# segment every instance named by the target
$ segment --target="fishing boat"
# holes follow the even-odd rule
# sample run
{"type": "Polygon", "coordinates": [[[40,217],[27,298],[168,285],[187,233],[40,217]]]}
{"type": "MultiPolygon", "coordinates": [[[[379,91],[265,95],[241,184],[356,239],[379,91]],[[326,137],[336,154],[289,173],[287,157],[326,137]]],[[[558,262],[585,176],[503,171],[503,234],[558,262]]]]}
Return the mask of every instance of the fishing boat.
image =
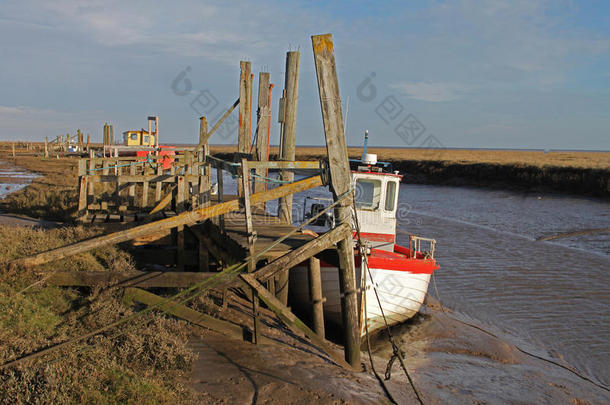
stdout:
{"type": "MultiPolygon", "coordinates": [[[[409,234],[409,247],[396,244],[396,229],[399,187],[402,175],[392,169],[391,163],[377,161],[376,155],[367,153],[368,134],[367,130],[362,158],[358,160],[350,160],[353,187],[355,191],[355,214],[352,226],[355,244],[355,264],[357,287],[361,293],[359,298],[361,335],[372,334],[384,328],[406,321],[418,312],[426,296],[431,275],[438,267],[434,258],[435,240],[409,234]]],[[[327,322],[339,325],[341,321],[341,305],[338,268],[321,259],[322,290],[325,297],[324,311],[327,322]]],[[[307,268],[304,263],[291,271],[290,288],[293,306],[306,308],[310,302],[307,278],[307,268]]],[[[311,217],[323,211],[325,205],[317,198],[305,199],[303,210],[307,211],[308,200],[313,200],[305,217],[311,217]]],[[[329,227],[333,226],[332,214],[318,218],[315,225],[329,227]]]]}

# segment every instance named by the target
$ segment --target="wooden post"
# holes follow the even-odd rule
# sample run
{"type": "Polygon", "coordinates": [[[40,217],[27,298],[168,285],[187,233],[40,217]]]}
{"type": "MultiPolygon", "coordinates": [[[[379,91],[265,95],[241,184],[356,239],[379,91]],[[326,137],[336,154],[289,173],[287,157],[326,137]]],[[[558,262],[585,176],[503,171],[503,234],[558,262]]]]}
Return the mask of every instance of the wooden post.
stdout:
{"type": "Polygon", "coordinates": [[[79,153],[83,151],[83,134],[79,128],[77,131],[77,139],[79,153]]]}
{"type": "MultiPolygon", "coordinates": [[[[246,61],[240,61],[240,68],[239,109],[238,145],[238,152],[241,154],[249,153],[251,140],[251,132],[249,132],[251,124],[247,121],[251,116],[251,83],[250,79],[251,73],[251,63],[246,61]]],[[[238,195],[241,196],[242,186],[241,182],[238,182],[238,195]]]]}
{"type": "MultiPolygon", "coordinates": [[[[155,201],[156,203],[160,201],[162,196],[162,182],[158,181],[159,182],[155,182],[155,201]]],[[[157,155],[157,168],[156,172],[157,176],[161,176],[163,174],[162,163],[161,164],[160,159],[157,155]]]]}
{"type": "MultiPolygon", "coordinates": [[[[284,111],[281,139],[280,160],[290,161],[294,161],[295,157],[296,128],[298,97],[298,86],[299,70],[300,52],[293,51],[286,54],[285,88],[284,111]]],[[[288,294],[289,268],[278,274],[275,280],[276,294],[279,300],[285,305],[287,304],[288,294]]],[[[292,224],[292,209],[293,195],[287,195],[279,200],[278,207],[278,215],[281,221],[288,224],[292,224]]],[[[281,180],[290,182],[294,180],[294,173],[289,171],[283,171],[280,175],[281,180]]]]}
{"type": "Polygon", "coordinates": [[[210,192],[210,165],[204,163],[209,153],[209,146],[207,132],[208,134],[208,125],[206,117],[202,116],[200,119],[200,143],[202,146],[199,152],[198,157],[199,186],[198,204],[205,206],[209,206],[211,197],[210,192]],[[201,173],[202,169],[205,173],[201,173]]]}
{"type": "Polygon", "coordinates": [[[325,333],[323,307],[324,299],[322,293],[322,289],[320,265],[320,260],[312,256],[309,260],[308,267],[308,275],[310,299],[312,306],[312,317],[313,329],[321,338],[325,338],[325,333]]]}
{"type": "MultiPolygon", "coordinates": [[[[223,176],[223,172],[221,167],[219,166],[217,169],[217,179],[218,187],[217,191],[218,201],[219,204],[223,202],[224,202],[224,197],[223,176]]],[[[224,215],[220,215],[218,218],[218,224],[220,229],[223,234],[227,233],[226,232],[225,228],[224,215]]]]}
{"type": "MultiPolygon", "coordinates": [[[[142,184],[142,190],[141,207],[144,208],[148,206],[149,185],[149,181],[145,179],[142,184]]],[[[149,170],[148,166],[145,165],[143,171],[143,176],[146,177],[149,170]]]]}
{"type": "MultiPolygon", "coordinates": [[[[185,259],[184,242],[184,225],[180,225],[175,229],[176,235],[177,257],[177,269],[181,271],[184,270],[185,259]]],[[[176,214],[184,212],[184,204],[185,196],[184,192],[185,176],[177,176],[176,204],[176,214]]]]}
{"type": "Polygon", "coordinates": [[[79,196],[78,205],[77,222],[84,222],[88,213],[87,210],[88,201],[87,196],[88,192],[87,181],[87,168],[85,159],[80,159],[78,168],[79,180],[79,196]]]}
{"type": "MultiPolygon", "coordinates": [[[[256,159],[259,161],[268,161],[270,118],[270,107],[269,103],[270,97],[270,74],[262,71],[259,75],[258,102],[257,121],[256,152],[256,159]]],[[[255,178],[254,188],[254,192],[261,192],[267,189],[266,182],[255,178]]],[[[268,169],[258,168],[256,170],[257,175],[267,177],[268,173],[268,169]]],[[[263,205],[262,209],[266,208],[263,205]]]]}
{"type": "MultiPolygon", "coordinates": [[[[133,206],[135,205],[135,183],[131,183],[128,188],[129,204],[133,206]]],[[[136,174],[136,167],[135,162],[131,162],[131,164],[129,168],[129,172],[130,176],[135,176],[136,174]]]]}
{"type": "Polygon", "coordinates": [[[15,157],[15,142],[13,142],[12,145],[12,157],[15,157]]]}
{"type": "MultiPolygon", "coordinates": [[[[95,169],[94,154],[93,150],[89,150],[89,158],[88,173],[86,174],[95,174],[93,169],[95,169]]],[[[93,182],[89,182],[88,188],[88,192],[89,196],[93,196],[95,191],[93,182]]]]}
{"type": "MultiPolygon", "coordinates": [[[[344,128],[332,37],[331,34],[312,36],[312,41],[322,115],[323,119],[330,173],[331,188],[335,201],[350,190],[351,178],[344,128]]],[[[356,288],[353,242],[351,235],[338,243],[338,249],[340,265],[339,273],[340,289],[342,296],[341,302],[345,344],[345,358],[350,365],[355,368],[360,367],[360,336],[358,302],[358,292],[356,288]]],[[[346,223],[351,224],[351,212],[352,196],[350,195],[339,203],[335,211],[336,224],[346,223]]]]}
{"type": "Polygon", "coordinates": [[[90,135],[88,132],[87,137],[86,152],[89,152],[90,150],[90,135]]]}
{"type": "Polygon", "coordinates": [[[44,153],[44,157],[47,158],[48,158],[49,154],[48,156],[48,136],[45,137],[44,153]]]}
{"type": "Polygon", "coordinates": [[[109,143],[112,145],[114,145],[114,140],[113,125],[109,125],[109,143]]]}
{"type": "MultiPolygon", "coordinates": [[[[297,119],[298,91],[299,68],[300,52],[293,51],[286,54],[286,62],[285,85],[286,94],[284,104],[284,118],[280,156],[280,160],[291,161],[295,160],[296,125],[297,119]]],[[[293,196],[289,195],[280,199],[278,209],[279,218],[284,222],[288,224],[292,224],[292,204],[293,196]]],[[[294,173],[285,171],[280,173],[282,181],[294,181],[294,173]]]]}
{"type": "MultiPolygon", "coordinates": [[[[248,166],[248,162],[246,158],[242,158],[241,165],[241,175],[243,194],[243,206],[245,217],[246,232],[250,257],[255,254],[254,244],[255,242],[255,236],[252,221],[250,198],[251,189],[250,184],[250,171],[248,166]]],[[[259,305],[259,299],[256,291],[252,291],[253,316],[254,326],[253,343],[260,343],[261,330],[260,328],[259,305]]],[[[256,263],[251,260],[248,264],[248,272],[253,272],[256,268],[256,263]]]]}

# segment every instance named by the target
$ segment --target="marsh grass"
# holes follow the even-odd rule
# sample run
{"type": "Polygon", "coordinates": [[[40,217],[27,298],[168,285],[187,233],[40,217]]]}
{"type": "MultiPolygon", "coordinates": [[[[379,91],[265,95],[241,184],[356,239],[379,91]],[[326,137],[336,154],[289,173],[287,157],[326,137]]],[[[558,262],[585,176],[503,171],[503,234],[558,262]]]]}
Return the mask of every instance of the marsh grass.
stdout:
{"type": "MultiPolygon", "coordinates": [[[[180,384],[182,377],[190,368],[194,355],[187,347],[186,324],[160,314],[146,313],[133,322],[62,350],[36,361],[25,363],[0,371],[0,403],[177,403],[190,402],[193,398],[189,390],[180,384]]],[[[131,256],[115,247],[105,247],[30,270],[10,267],[8,263],[13,259],[87,238],[99,232],[96,228],[68,227],[46,230],[0,226],[0,364],[57,344],[107,325],[133,313],[132,309],[121,305],[121,293],[116,290],[59,288],[42,283],[20,292],[52,270],[99,270],[126,271],[135,269],[131,256]]]]}
{"type": "MultiPolygon", "coordinates": [[[[369,147],[368,152],[377,154],[379,160],[394,161],[412,160],[417,161],[440,161],[448,163],[469,164],[475,164],[479,163],[505,165],[544,167],[570,167],[590,169],[610,169],[610,152],[532,151],[496,150],[456,149],[429,149],[369,147]]],[[[305,160],[314,159],[327,156],[325,147],[310,147],[298,146],[296,150],[296,158],[305,160]]],[[[230,145],[213,145],[210,152],[226,154],[235,152],[238,147],[230,145]]],[[[349,158],[359,158],[362,153],[362,147],[348,147],[349,158]]],[[[273,155],[278,153],[277,147],[271,147],[270,153],[273,155]]]]}

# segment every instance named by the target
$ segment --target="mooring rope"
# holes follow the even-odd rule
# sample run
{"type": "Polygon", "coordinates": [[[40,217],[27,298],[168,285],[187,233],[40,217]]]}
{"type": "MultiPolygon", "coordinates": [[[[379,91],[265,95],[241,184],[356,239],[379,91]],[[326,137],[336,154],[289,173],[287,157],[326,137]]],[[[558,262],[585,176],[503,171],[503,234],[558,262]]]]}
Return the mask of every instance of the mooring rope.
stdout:
{"type": "MultiPolygon", "coordinates": [[[[360,229],[354,198],[352,202],[354,222],[356,227],[356,233],[358,238],[361,255],[361,272],[364,273],[364,269],[366,266],[366,270],[371,280],[373,290],[383,318],[389,341],[391,343],[393,354],[388,364],[385,375],[387,381],[390,379],[390,375],[389,371],[394,360],[398,358],[402,368],[411,386],[418,401],[421,405],[425,405],[421,395],[417,389],[402,359],[403,352],[398,347],[395,343],[392,335],[382,306],[380,300],[378,292],[374,282],[372,274],[368,265],[368,258],[366,252],[362,247],[362,240],[360,232],[360,229]]],[[[368,316],[365,310],[365,323],[367,338],[367,343],[369,351],[369,356],[371,355],[370,350],[370,346],[368,332],[368,316]]],[[[384,383],[382,382],[384,389],[389,393],[384,383]]],[[[379,380],[379,377],[376,371],[373,372],[379,380]]],[[[390,394],[389,396],[392,401],[393,399],[390,394]]],[[[363,301],[367,296],[363,296],[363,301]]]]}

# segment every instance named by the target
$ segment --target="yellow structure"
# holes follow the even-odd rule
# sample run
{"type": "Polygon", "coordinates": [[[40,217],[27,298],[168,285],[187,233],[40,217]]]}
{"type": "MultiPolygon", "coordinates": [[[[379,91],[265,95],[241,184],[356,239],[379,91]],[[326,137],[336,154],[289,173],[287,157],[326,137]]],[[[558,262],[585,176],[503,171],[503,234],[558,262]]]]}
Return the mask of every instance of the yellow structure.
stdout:
{"type": "Polygon", "coordinates": [[[128,146],[155,146],[155,140],[156,132],[149,133],[148,131],[141,129],[143,130],[137,130],[127,131],[123,133],[124,137],[124,144],[128,146]]]}

